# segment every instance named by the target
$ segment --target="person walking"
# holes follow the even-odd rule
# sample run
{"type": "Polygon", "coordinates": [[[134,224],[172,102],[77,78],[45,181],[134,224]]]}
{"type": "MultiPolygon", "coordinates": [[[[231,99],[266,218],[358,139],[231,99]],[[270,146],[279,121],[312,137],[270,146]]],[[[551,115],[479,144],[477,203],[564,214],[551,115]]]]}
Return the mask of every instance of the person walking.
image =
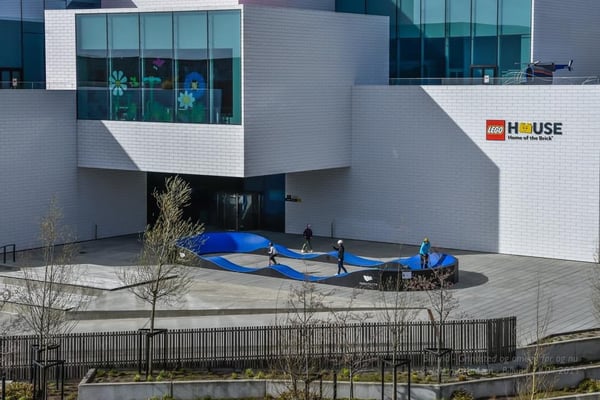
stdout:
{"type": "Polygon", "coordinates": [[[276,257],[277,253],[278,255],[277,251],[272,242],[270,242],[269,245],[268,249],[269,261],[269,266],[273,265],[277,265],[278,263],[275,257],[276,257]]]}
{"type": "Polygon", "coordinates": [[[337,241],[337,246],[331,246],[338,252],[337,256],[338,260],[338,270],[336,275],[340,274],[342,270],[346,273],[348,272],[344,266],[344,258],[345,248],[342,240],[341,239],[337,241]]]}
{"type": "Polygon", "coordinates": [[[310,223],[309,225],[308,223],[303,233],[304,242],[303,243],[302,250],[301,248],[302,253],[311,252],[313,251],[311,241],[313,234],[310,223]]]}
{"type": "Polygon", "coordinates": [[[420,247],[419,253],[420,257],[420,261],[421,269],[427,268],[429,265],[429,254],[431,246],[429,239],[425,237],[420,247]]]}

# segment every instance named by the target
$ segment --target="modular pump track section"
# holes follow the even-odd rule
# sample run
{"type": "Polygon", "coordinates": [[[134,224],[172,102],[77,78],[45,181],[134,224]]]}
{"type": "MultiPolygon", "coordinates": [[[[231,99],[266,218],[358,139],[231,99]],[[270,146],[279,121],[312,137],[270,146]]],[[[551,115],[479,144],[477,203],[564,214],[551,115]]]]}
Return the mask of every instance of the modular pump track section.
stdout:
{"type": "MultiPolygon", "coordinates": [[[[344,258],[345,264],[360,267],[360,269],[338,275],[322,276],[313,275],[304,273],[284,264],[256,268],[235,264],[219,254],[236,253],[257,253],[264,254],[271,241],[264,237],[256,234],[243,232],[211,232],[185,238],[179,240],[178,245],[182,248],[189,250],[200,258],[205,266],[235,272],[321,283],[349,287],[359,287],[382,290],[387,287],[392,288],[402,287],[398,284],[397,279],[407,280],[419,276],[429,276],[437,269],[443,269],[449,273],[449,280],[454,283],[458,282],[459,271],[457,258],[451,255],[443,253],[431,253],[429,259],[429,267],[424,269],[420,265],[420,258],[418,254],[411,257],[394,259],[389,261],[382,261],[363,257],[347,252],[344,258]]],[[[311,260],[321,262],[337,263],[337,251],[325,252],[299,253],[281,245],[274,243],[279,259],[285,258],[300,260],[311,260]]]]}

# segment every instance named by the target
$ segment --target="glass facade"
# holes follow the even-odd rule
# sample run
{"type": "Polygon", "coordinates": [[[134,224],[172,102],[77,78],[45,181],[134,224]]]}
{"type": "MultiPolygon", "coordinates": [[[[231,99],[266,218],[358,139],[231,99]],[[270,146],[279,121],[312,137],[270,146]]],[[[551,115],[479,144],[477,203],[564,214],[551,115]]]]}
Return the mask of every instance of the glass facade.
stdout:
{"type": "Polygon", "coordinates": [[[45,88],[45,41],[44,10],[50,10],[72,8],[100,8],[100,0],[80,0],[76,1],[58,0],[1,0],[0,5],[0,35],[3,39],[2,52],[0,52],[0,88],[7,88],[14,87],[12,83],[14,78],[17,82],[17,88],[40,89],[45,88]]]}
{"type": "Polygon", "coordinates": [[[508,76],[521,69],[530,60],[531,44],[531,0],[336,0],[336,11],[390,16],[390,78],[457,78],[477,76],[483,72],[492,71],[499,76],[508,76]]]}
{"type": "Polygon", "coordinates": [[[240,12],[236,10],[228,11],[107,14],[89,14],[77,16],[77,67],[78,119],[87,119],[220,124],[241,124],[241,47],[240,12]]]}

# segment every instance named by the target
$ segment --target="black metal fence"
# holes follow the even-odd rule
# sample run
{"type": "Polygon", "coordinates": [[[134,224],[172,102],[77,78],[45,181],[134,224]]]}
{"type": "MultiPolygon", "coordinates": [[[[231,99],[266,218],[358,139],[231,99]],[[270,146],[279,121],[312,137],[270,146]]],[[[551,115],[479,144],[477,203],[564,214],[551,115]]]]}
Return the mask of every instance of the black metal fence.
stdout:
{"type": "MultiPolygon", "coordinates": [[[[443,347],[451,349],[445,361],[454,366],[462,366],[510,360],[516,355],[516,317],[498,319],[449,321],[440,327],[430,322],[411,322],[400,325],[385,323],[367,323],[340,325],[328,324],[304,326],[275,326],[172,330],[154,336],[147,342],[145,331],[73,333],[53,338],[59,349],[58,359],[64,360],[65,379],[80,378],[91,368],[116,368],[139,369],[140,355],[144,355],[149,344],[156,369],[168,369],[181,367],[210,369],[221,368],[257,368],[273,365],[273,361],[301,352],[326,365],[358,357],[364,360],[391,357],[396,348],[395,354],[412,361],[413,366],[423,366],[432,364],[431,355],[426,349],[438,348],[437,331],[441,333],[443,347]]],[[[0,366],[8,379],[21,380],[30,379],[33,361],[32,350],[37,344],[37,336],[8,336],[0,339],[0,366]]]]}

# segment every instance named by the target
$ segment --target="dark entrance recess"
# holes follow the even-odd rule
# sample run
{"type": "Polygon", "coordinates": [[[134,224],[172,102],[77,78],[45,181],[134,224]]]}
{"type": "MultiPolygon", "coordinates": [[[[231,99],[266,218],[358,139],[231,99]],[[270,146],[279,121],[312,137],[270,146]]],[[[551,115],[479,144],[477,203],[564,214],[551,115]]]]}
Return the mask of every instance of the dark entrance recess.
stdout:
{"type": "Polygon", "coordinates": [[[471,78],[480,78],[485,79],[487,76],[491,81],[489,82],[483,81],[483,83],[494,83],[495,79],[498,75],[498,66],[494,64],[486,65],[488,64],[476,64],[470,66],[470,70],[471,78]]]}
{"type": "MultiPolygon", "coordinates": [[[[207,230],[267,230],[277,232],[284,232],[285,217],[284,213],[285,207],[285,175],[278,175],[248,178],[236,178],[188,175],[179,175],[192,186],[192,196],[191,205],[186,210],[185,217],[204,223],[207,230]]],[[[155,221],[157,214],[157,208],[152,194],[155,188],[163,191],[165,179],[171,174],[155,173],[147,173],[147,220],[150,224],[155,221]]]]}
{"type": "Polygon", "coordinates": [[[18,68],[8,68],[0,67],[0,80],[1,88],[5,89],[8,88],[19,88],[22,84],[22,69],[18,68]]]}

